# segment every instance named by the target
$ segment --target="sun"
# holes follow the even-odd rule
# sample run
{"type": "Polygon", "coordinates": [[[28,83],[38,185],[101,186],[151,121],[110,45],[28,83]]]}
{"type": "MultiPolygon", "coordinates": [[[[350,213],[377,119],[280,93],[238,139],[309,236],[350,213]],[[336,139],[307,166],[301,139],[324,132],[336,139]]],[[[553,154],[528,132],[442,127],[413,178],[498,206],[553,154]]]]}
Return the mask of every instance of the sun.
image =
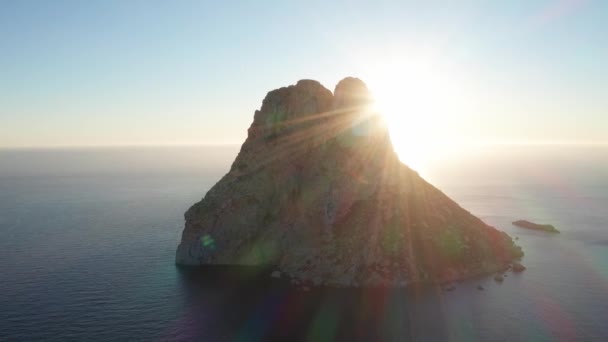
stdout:
{"type": "Polygon", "coordinates": [[[379,67],[367,76],[369,87],[374,97],[374,109],[383,115],[388,127],[393,145],[401,161],[419,172],[423,172],[426,165],[432,160],[439,157],[443,153],[454,147],[454,137],[458,129],[458,119],[465,115],[466,111],[464,103],[466,98],[453,78],[435,63],[427,60],[417,61],[399,59],[394,61],[379,63],[379,67]]]}

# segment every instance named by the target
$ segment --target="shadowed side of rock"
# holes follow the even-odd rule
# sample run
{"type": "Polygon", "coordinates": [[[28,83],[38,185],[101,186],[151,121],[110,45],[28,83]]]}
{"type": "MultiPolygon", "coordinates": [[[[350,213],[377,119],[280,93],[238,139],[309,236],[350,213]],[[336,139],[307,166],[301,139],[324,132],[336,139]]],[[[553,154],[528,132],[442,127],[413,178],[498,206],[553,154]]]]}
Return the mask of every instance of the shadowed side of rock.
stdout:
{"type": "Polygon", "coordinates": [[[201,200],[186,212],[186,224],[175,262],[187,265],[216,264],[273,265],[292,278],[318,285],[355,286],[399,286],[415,281],[451,279],[492,272],[522,254],[507,235],[485,224],[462,208],[399,161],[393,150],[387,130],[379,116],[369,110],[370,97],[364,82],[355,78],[346,78],[337,85],[333,94],[316,81],[302,80],[295,85],[268,92],[248,131],[248,136],[230,170],[201,200]]]}

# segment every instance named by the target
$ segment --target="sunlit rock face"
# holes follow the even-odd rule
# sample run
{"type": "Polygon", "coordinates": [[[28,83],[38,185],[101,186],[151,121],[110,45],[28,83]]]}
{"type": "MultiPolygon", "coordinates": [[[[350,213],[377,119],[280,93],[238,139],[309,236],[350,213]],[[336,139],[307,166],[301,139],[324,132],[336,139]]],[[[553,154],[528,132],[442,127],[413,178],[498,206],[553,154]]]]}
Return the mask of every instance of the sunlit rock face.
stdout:
{"type": "Polygon", "coordinates": [[[489,226],[462,208],[400,161],[393,150],[387,130],[379,116],[370,110],[370,96],[364,83],[357,78],[346,78],[337,85],[333,94],[316,81],[302,80],[295,85],[274,90],[267,94],[248,131],[248,136],[230,170],[203,198],[185,213],[186,223],[176,257],[176,263],[186,265],[216,264],[273,265],[289,277],[317,285],[346,286],[400,286],[419,281],[444,281],[497,271],[523,254],[508,235],[489,226]]]}

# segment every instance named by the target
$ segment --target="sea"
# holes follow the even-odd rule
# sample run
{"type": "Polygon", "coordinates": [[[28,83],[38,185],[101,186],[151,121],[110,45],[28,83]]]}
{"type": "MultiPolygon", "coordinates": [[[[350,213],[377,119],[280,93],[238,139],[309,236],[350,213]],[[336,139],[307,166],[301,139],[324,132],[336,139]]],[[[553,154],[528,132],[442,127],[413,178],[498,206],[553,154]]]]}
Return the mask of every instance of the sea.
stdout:
{"type": "Polygon", "coordinates": [[[528,269],[518,274],[509,273],[501,284],[489,276],[466,280],[450,291],[432,286],[404,289],[313,289],[306,291],[291,289],[262,269],[178,268],[173,261],[184,223],[183,213],[227,172],[239,146],[200,146],[19,149],[0,149],[0,341],[335,341],[608,341],[608,145],[503,145],[489,146],[429,162],[419,173],[483,221],[511,235],[526,253],[522,262],[528,269]],[[552,224],[562,233],[551,234],[514,227],[510,222],[519,219],[552,224]]]}

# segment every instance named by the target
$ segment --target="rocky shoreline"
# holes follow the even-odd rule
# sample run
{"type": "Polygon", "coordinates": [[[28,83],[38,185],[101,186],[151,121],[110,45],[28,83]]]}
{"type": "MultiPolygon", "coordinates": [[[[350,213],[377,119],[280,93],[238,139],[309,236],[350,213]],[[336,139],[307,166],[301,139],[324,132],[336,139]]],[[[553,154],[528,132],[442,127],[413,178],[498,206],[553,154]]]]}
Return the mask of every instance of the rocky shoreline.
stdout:
{"type": "MultiPolygon", "coordinates": [[[[418,289],[439,288],[445,291],[454,291],[461,283],[476,279],[481,280],[492,275],[494,279],[497,283],[502,283],[507,276],[508,271],[514,274],[520,273],[527,268],[516,261],[491,272],[480,272],[457,278],[440,280],[436,279],[419,280],[406,282],[399,284],[377,284],[361,286],[351,286],[340,284],[318,284],[310,280],[294,278],[290,275],[277,270],[276,267],[269,265],[218,265],[210,264],[194,266],[192,265],[178,265],[182,270],[204,274],[205,279],[211,282],[219,280],[242,281],[246,283],[248,279],[256,278],[258,282],[262,279],[287,288],[305,292],[323,289],[345,289],[368,288],[418,289]]],[[[477,290],[482,291],[486,289],[481,285],[476,285],[477,290]]]]}

